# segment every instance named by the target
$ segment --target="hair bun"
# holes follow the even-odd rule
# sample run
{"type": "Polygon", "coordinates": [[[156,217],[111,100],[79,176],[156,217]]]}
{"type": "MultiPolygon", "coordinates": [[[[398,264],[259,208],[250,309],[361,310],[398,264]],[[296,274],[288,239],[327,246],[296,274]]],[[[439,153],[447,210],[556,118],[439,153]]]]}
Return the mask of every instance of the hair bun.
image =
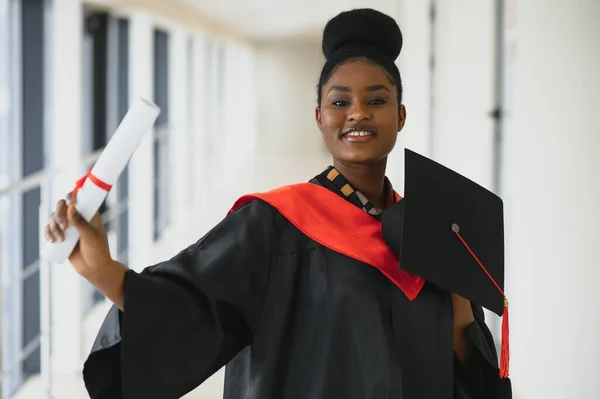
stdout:
{"type": "Polygon", "coordinates": [[[337,52],[341,49],[356,46],[362,46],[374,48],[381,52],[393,60],[396,60],[401,51],[403,43],[403,39],[401,31],[395,20],[391,17],[381,12],[371,9],[353,9],[355,10],[345,11],[332,18],[326,25],[323,33],[322,48],[324,56],[328,60],[337,52]]]}

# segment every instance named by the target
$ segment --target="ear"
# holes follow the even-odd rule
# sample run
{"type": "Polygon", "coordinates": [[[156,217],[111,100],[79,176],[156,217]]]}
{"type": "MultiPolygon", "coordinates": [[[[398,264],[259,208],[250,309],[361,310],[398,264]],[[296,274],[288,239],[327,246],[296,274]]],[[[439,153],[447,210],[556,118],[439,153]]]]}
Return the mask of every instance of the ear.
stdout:
{"type": "Polygon", "coordinates": [[[321,112],[320,107],[316,107],[315,110],[315,117],[318,128],[322,131],[322,127],[321,112]]]}
{"type": "Polygon", "coordinates": [[[399,107],[398,120],[398,132],[400,132],[403,128],[405,124],[406,120],[406,109],[404,105],[402,103],[399,107]]]}

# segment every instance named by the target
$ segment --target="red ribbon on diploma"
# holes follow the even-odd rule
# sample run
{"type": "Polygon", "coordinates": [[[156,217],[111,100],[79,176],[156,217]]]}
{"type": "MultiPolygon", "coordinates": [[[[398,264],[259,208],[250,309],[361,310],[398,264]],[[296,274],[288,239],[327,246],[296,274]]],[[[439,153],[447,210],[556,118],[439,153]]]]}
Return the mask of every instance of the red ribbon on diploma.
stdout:
{"type": "Polygon", "coordinates": [[[75,197],[79,190],[83,185],[85,181],[89,179],[93,183],[98,187],[103,190],[107,192],[111,190],[112,186],[104,182],[91,173],[91,169],[82,177],[76,182],[75,187],[71,193],[75,197]]]}

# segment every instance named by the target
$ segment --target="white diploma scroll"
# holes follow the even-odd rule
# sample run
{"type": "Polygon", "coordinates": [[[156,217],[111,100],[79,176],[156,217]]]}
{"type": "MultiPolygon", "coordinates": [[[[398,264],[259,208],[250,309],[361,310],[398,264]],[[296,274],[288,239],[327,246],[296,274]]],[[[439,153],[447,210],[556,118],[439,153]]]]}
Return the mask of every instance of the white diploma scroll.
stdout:
{"type": "MultiPolygon", "coordinates": [[[[96,179],[111,187],[115,184],[145,135],[154,124],[160,112],[160,108],[152,102],[143,99],[139,99],[133,103],[112,137],[108,143],[90,172],[96,179]]],[[[82,217],[89,222],[98,211],[108,194],[107,187],[101,188],[89,176],[78,190],[76,207],[82,217]]],[[[70,225],[65,231],[65,240],[61,242],[46,242],[40,254],[42,258],[54,263],[61,263],[66,261],[77,244],[80,237],[77,229],[70,225]]]]}

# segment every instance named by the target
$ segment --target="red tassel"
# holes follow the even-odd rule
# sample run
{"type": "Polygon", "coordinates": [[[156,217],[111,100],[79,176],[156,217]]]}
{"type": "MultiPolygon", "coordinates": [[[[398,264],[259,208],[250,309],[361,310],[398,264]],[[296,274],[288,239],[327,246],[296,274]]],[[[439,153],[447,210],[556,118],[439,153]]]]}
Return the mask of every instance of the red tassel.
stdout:
{"type": "Polygon", "coordinates": [[[509,341],[509,317],[508,302],[505,298],[504,303],[504,308],[502,324],[502,338],[500,360],[500,378],[508,378],[509,374],[509,362],[510,358],[509,341]]]}
{"type": "Polygon", "coordinates": [[[457,224],[453,224],[451,228],[452,230],[457,236],[465,247],[477,262],[493,283],[504,298],[504,304],[502,326],[502,338],[500,360],[500,378],[506,378],[509,376],[509,362],[510,358],[509,343],[509,322],[508,301],[503,291],[472,250],[467,243],[459,233],[459,227],[457,224]]]}

